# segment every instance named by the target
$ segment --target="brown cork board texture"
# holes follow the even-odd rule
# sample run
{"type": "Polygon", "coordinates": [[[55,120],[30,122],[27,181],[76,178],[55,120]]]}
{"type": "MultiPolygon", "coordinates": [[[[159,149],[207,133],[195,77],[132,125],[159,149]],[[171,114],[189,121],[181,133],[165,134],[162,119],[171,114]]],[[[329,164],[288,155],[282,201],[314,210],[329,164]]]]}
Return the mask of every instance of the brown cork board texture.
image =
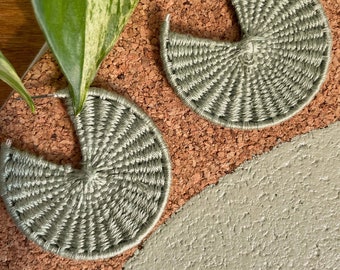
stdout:
{"type": "MultiPolygon", "coordinates": [[[[93,85],[105,88],[109,91],[115,91],[132,100],[144,110],[153,120],[161,132],[168,146],[173,167],[172,173],[173,177],[170,197],[164,214],[156,227],[163,223],[190,198],[204,189],[208,185],[216,183],[221,176],[230,173],[243,162],[269,150],[279,143],[290,140],[296,136],[318,128],[323,128],[340,119],[339,95],[340,91],[340,27],[339,16],[340,4],[338,0],[321,0],[330,21],[333,40],[332,59],[327,78],[320,91],[312,102],[297,115],[280,125],[260,130],[246,131],[225,128],[212,124],[201,118],[184,105],[171,88],[165,77],[162,67],[159,52],[159,32],[162,21],[169,12],[172,16],[172,30],[212,39],[235,41],[240,38],[239,28],[235,14],[229,1],[221,0],[208,1],[204,0],[181,0],[175,1],[141,0],[137,8],[115,47],[103,62],[93,85]]],[[[0,112],[0,142],[11,139],[15,147],[42,156],[48,160],[61,164],[72,164],[77,167],[81,159],[79,147],[72,125],[63,105],[58,99],[49,98],[36,100],[37,113],[33,116],[23,102],[11,98],[0,112]]],[[[135,252],[138,246],[114,258],[96,261],[75,261],[62,258],[44,251],[21,234],[5,210],[4,202],[0,201],[0,269],[122,269],[125,261],[135,252]]],[[[42,94],[51,93],[66,86],[66,82],[51,55],[47,54],[33,68],[25,78],[25,84],[31,94],[42,94]]]]}

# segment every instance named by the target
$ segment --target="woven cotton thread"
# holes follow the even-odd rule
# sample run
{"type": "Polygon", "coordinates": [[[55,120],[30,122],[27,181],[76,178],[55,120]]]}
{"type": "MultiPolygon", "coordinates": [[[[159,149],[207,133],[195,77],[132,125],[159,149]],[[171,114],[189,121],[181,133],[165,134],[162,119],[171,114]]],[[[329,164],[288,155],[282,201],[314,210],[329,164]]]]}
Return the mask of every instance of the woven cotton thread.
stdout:
{"type": "Polygon", "coordinates": [[[231,0],[235,8],[243,34],[241,41],[232,43],[199,38],[170,31],[170,19],[167,15],[161,34],[161,54],[165,71],[170,83],[184,102],[200,115],[213,122],[224,126],[243,129],[262,128],[279,123],[293,116],[311,101],[320,88],[325,78],[330,59],[331,45],[331,36],[328,22],[321,5],[317,0],[261,0],[257,1],[241,0],[231,0]]]}
{"type": "Polygon", "coordinates": [[[62,98],[66,98],[69,113],[74,124],[80,143],[83,158],[81,169],[75,169],[70,166],[57,165],[27,153],[19,151],[6,144],[1,147],[0,162],[1,173],[0,178],[1,194],[11,215],[20,229],[32,240],[48,251],[67,257],[78,259],[95,259],[112,257],[139,243],[157,222],[165,206],[170,186],[170,161],[166,146],[158,130],[147,116],[133,104],[122,97],[92,87],[84,109],[79,116],[74,117],[71,101],[65,93],[57,94],[62,98]]]}

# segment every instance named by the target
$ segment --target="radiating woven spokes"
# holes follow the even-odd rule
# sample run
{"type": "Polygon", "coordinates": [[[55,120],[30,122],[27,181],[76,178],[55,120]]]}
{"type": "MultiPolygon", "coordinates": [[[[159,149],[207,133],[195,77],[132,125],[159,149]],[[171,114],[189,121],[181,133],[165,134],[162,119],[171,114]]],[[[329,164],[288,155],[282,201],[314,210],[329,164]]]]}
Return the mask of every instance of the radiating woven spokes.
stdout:
{"type": "Polygon", "coordinates": [[[238,17],[242,32],[242,40],[238,42],[213,41],[172,32],[169,29],[170,20],[168,16],[164,24],[161,39],[161,53],[165,71],[170,82],[184,102],[202,116],[218,124],[229,127],[242,128],[260,128],[279,123],[291,117],[307,105],[319,90],[327,72],[330,57],[331,43],[331,37],[327,19],[319,2],[314,0],[232,0],[238,17]]]}
{"type": "Polygon", "coordinates": [[[84,109],[79,116],[74,117],[70,100],[66,94],[58,94],[67,100],[69,113],[74,124],[80,143],[83,158],[81,170],[67,166],[57,165],[27,153],[21,152],[7,145],[3,146],[1,152],[1,192],[10,213],[22,231],[31,239],[46,249],[63,256],[80,259],[93,259],[111,257],[139,243],[158,220],[167,200],[170,182],[170,164],[167,149],[158,131],[149,118],[134,105],[118,95],[106,93],[99,89],[91,89],[84,109]]]}

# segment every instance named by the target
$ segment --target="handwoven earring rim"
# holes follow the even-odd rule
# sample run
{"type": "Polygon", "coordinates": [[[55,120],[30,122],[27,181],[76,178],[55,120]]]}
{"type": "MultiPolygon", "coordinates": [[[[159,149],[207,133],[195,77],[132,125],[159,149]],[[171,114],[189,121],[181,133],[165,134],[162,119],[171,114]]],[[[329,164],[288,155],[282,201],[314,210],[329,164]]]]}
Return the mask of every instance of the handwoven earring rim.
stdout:
{"type": "MultiPolygon", "coordinates": [[[[330,26],[324,9],[319,0],[313,0],[315,5],[321,13],[325,25],[326,43],[327,48],[325,51],[324,58],[322,62],[322,67],[319,78],[314,83],[307,96],[295,105],[288,113],[280,115],[279,116],[262,121],[256,122],[237,122],[227,121],[220,118],[214,117],[211,114],[204,111],[184,97],[181,91],[181,86],[177,84],[175,76],[172,73],[172,63],[168,60],[167,45],[169,41],[170,25],[170,15],[168,14],[165,19],[161,28],[160,39],[160,53],[163,64],[163,68],[169,83],[183,102],[195,112],[207,120],[215,124],[229,128],[241,129],[242,130],[261,129],[274,126],[283,122],[293,117],[305,108],[315,97],[320,90],[323,83],[325,82],[331,61],[332,47],[332,36],[330,26]]],[[[231,44],[230,42],[224,41],[215,41],[204,38],[195,37],[196,39],[204,41],[209,41],[213,44],[219,45],[220,44],[231,44]]],[[[242,41],[242,38],[241,41],[235,42],[235,44],[242,41]]],[[[186,35],[191,37],[191,35],[186,35]]]]}
{"type": "MultiPolygon", "coordinates": [[[[161,147],[163,154],[164,162],[162,166],[165,172],[164,177],[164,183],[158,205],[157,211],[141,228],[135,237],[127,241],[120,243],[117,248],[111,248],[109,251],[97,254],[91,255],[76,254],[71,252],[65,252],[51,247],[40,239],[41,238],[36,239],[25,225],[21,223],[20,219],[10,205],[9,200],[6,194],[6,187],[3,170],[4,161],[9,153],[14,150],[26,156],[37,157],[31,154],[11,148],[9,144],[2,144],[0,150],[0,167],[1,171],[0,176],[0,194],[2,197],[8,212],[19,229],[26,237],[38,245],[43,249],[54,254],[59,255],[66,258],[80,260],[93,260],[110,258],[120,254],[129,249],[141,243],[144,238],[150,233],[161,217],[167,204],[171,185],[171,162],[169,152],[164,140],[160,132],[150,117],[140,108],[131,101],[115,93],[105,91],[104,89],[91,87],[88,94],[96,96],[102,99],[109,99],[117,101],[124,105],[128,106],[141,117],[146,120],[161,147]]],[[[67,98],[69,95],[66,88],[55,95],[62,98],[67,98]]],[[[74,115],[70,114],[72,123],[74,115]]],[[[72,107],[67,109],[71,112],[73,111],[72,107]]],[[[71,168],[71,165],[63,165],[66,167],[71,168]]]]}

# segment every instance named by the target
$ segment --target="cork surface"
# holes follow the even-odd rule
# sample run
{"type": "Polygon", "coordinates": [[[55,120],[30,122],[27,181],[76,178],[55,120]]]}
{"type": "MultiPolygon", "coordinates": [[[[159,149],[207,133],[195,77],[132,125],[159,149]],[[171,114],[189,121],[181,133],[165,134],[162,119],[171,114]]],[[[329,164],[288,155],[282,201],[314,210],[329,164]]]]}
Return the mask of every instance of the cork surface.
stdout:
{"type": "MultiPolygon", "coordinates": [[[[234,41],[240,38],[239,27],[232,7],[229,1],[222,0],[210,1],[198,0],[160,1],[142,0],[113,50],[103,62],[93,85],[117,92],[132,100],[150,116],[160,130],[168,146],[173,167],[173,177],[171,191],[166,210],[157,226],[163,223],[189,199],[209,185],[217,182],[219,178],[232,171],[246,160],[270,150],[281,142],[288,141],[297,135],[309,132],[314,129],[325,127],[340,119],[339,97],[340,93],[340,26],[338,18],[339,2],[335,0],[325,0],[321,1],[329,18],[333,37],[332,60],[327,78],[320,92],[306,108],[290,120],[277,126],[261,130],[243,131],[219,127],[199,117],[183,104],[171,88],[164,75],[159,54],[159,32],[162,21],[169,12],[172,16],[172,30],[212,39],[234,41]]],[[[37,113],[32,115],[24,103],[12,98],[0,112],[0,142],[11,139],[15,147],[40,155],[48,160],[61,164],[69,163],[75,166],[79,166],[81,158],[79,147],[73,128],[64,106],[60,100],[49,98],[36,100],[37,113]]],[[[121,269],[128,258],[135,252],[137,248],[132,249],[119,256],[105,260],[90,262],[81,262],[64,259],[44,251],[24,237],[14,225],[1,200],[0,205],[0,269],[121,269]]],[[[65,87],[66,82],[51,55],[47,54],[25,77],[25,85],[32,94],[44,94],[54,92],[65,87]]]]}

